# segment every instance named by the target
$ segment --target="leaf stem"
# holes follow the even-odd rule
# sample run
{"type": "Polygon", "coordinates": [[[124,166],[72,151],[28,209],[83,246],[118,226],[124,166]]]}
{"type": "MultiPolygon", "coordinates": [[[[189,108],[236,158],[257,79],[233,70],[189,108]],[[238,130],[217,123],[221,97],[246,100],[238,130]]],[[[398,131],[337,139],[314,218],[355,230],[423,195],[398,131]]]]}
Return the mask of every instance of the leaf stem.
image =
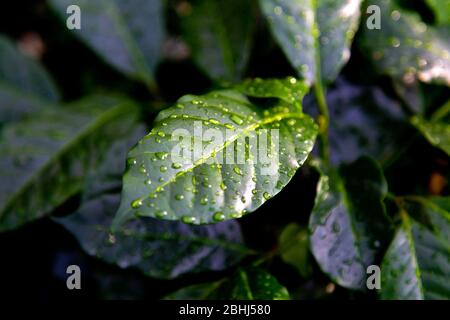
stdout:
{"type": "Polygon", "coordinates": [[[329,114],[328,107],[325,96],[325,92],[322,84],[319,79],[314,86],[314,91],[316,100],[319,108],[320,114],[318,118],[319,127],[319,131],[321,143],[320,149],[322,158],[327,165],[330,164],[329,143],[328,135],[329,119],[329,114]]]}
{"type": "Polygon", "coordinates": [[[443,119],[446,115],[450,113],[450,101],[449,101],[441,107],[435,111],[431,117],[431,120],[437,122],[443,119]]]}

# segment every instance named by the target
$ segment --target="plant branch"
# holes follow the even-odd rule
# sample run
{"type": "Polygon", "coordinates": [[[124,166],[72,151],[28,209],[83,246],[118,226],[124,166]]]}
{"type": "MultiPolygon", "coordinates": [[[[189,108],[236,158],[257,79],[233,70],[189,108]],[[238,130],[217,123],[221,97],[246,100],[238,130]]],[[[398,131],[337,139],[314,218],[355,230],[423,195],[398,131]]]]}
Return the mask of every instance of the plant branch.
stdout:
{"type": "Polygon", "coordinates": [[[314,91],[317,103],[319,108],[320,114],[318,118],[319,125],[319,129],[321,144],[320,149],[321,155],[325,163],[328,164],[330,163],[329,146],[328,132],[329,122],[329,114],[328,107],[325,96],[325,93],[321,82],[318,80],[314,87],[314,91]]]}

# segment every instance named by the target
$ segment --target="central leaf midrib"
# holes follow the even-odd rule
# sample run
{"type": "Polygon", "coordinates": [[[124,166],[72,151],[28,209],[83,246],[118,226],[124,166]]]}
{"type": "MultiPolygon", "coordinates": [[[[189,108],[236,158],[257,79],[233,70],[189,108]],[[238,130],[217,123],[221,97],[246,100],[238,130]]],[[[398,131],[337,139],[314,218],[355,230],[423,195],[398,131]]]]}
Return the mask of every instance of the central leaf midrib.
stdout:
{"type": "MultiPolygon", "coordinates": [[[[240,137],[250,132],[254,131],[258,128],[264,125],[269,124],[273,122],[280,121],[289,118],[293,118],[304,119],[304,114],[288,113],[278,114],[262,120],[251,125],[237,133],[234,138],[227,141],[221,146],[218,148],[213,150],[210,154],[206,156],[201,158],[194,163],[193,166],[186,169],[178,172],[173,176],[166,182],[155,187],[152,192],[165,187],[170,184],[174,183],[181,176],[183,176],[197,167],[203,164],[211,158],[216,154],[224,149],[229,145],[235,141],[240,137]]],[[[142,201],[150,197],[146,196],[139,199],[142,201]]]]}

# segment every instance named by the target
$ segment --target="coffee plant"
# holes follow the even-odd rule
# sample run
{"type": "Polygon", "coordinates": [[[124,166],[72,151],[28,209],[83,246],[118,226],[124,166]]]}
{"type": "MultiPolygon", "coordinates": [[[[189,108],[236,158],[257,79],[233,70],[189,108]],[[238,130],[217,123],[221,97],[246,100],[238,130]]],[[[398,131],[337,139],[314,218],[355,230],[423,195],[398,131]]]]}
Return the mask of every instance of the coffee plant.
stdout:
{"type": "Polygon", "coordinates": [[[350,0],[38,0],[15,5],[1,14],[20,16],[13,24],[2,19],[0,41],[0,242],[2,257],[0,281],[11,293],[27,291],[43,299],[55,297],[186,299],[450,299],[450,90],[450,0],[350,0]],[[81,290],[67,290],[70,265],[79,266],[81,290]]]}

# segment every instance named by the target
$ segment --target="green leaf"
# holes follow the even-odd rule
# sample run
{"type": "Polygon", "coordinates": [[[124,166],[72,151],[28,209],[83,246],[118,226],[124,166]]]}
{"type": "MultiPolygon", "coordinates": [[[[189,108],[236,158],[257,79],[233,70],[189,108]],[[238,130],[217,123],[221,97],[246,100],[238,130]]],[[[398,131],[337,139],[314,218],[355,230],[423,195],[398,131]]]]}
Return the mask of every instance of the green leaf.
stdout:
{"type": "Polygon", "coordinates": [[[162,44],[164,36],[164,22],[163,7],[160,0],[130,0],[126,1],[114,0],[99,0],[95,1],[85,0],[49,0],[50,4],[65,23],[69,15],[65,12],[70,5],[79,5],[81,12],[81,29],[70,31],[83,41],[108,63],[124,74],[149,84],[153,83],[153,73],[160,57],[162,44]]]}
{"type": "Polygon", "coordinates": [[[217,91],[201,96],[183,96],[176,105],[160,112],[155,121],[153,130],[138,143],[128,154],[129,166],[124,176],[123,182],[122,201],[113,226],[118,227],[122,222],[137,215],[176,220],[194,224],[215,223],[223,220],[240,217],[244,214],[255,210],[284,187],[303,163],[312,149],[317,132],[317,128],[312,119],[306,115],[280,104],[270,109],[262,110],[251,104],[245,96],[236,91],[217,91]]]}
{"type": "Polygon", "coordinates": [[[260,0],[261,7],[269,21],[272,32],[292,65],[297,71],[299,75],[309,83],[324,81],[330,82],[335,79],[343,66],[348,60],[350,56],[350,46],[359,22],[361,0],[260,0]]]}
{"type": "Polygon", "coordinates": [[[381,73],[386,74],[409,83],[413,82],[416,78],[423,82],[436,82],[450,85],[450,46],[448,40],[450,35],[447,27],[435,28],[423,23],[417,14],[400,10],[392,1],[384,0],[373,0],[370,4],[379,6],[381,10],[381,30],[371,30],[363,28],[362,40],[361,45],[365,52],[369,53],[376,68],[381,73]]]}
{"type": "Polygon", "coordinates": [[[380,298],[385,299],[406,299],[410,300],[425,299],[450,299],[450,214],[448,210],[449,198],[445,200],[447,208],[445,209],[438,206],[440,199],[436,201],[421,200],[432,225],[430,229],[409,218],[405,212],[402,215],[402,223],[383,259],[381,270],[381,287],[380,298]]]}
{"type": "Polygon", "coordinates": [[[302,81],[298,81],[295,77],[290,77],[283,79],[264,79],[259,78],[251,79],[247,79],[237,86],[238,90],[249,96],[259,98],[277,98],[295,106],[301,111],[302,107],[301,104],[304,96],[309,91],[309,87],[302,81]]]}
{"type": "Polygon", "coordinates": [[[419,117],[413,117],[411,120],[412,124],[419,130],[432,145],[437,147],[441,149],[449,155],[450,155],[450,127],[449,123],[429,121],[423,119],[419,117]]]}
{"type": "Polygon", "coordinates": [[[262,269],[252,267],[245,269],[239,269],[235,274],[228,278],[211,283],[193,285],[179,290],[166,297],[166,299],[173,300],[215,300],[219,299],[232,300],[289,300],[289,295],[287,289],[280,285],[274,277],[262,269]]]}
{"type": "Polygon", "coordinates": [[[446,24],[450,24],[450,0],[426,0],[427,4],[430,6],[433,11],[435,15],[435,18],[438,24],[444,25],[446,24]]]}
{"type": "Polygon", "coordinates": [[[0,106],[0,124],[11,121],[17,120],[29,113],[41,110],[49,103],[56,102],[59,98],[59,94],[51,78],[43,67],[17,50],[12,42],[5,37],[0,35],[0,101],[2,102],[0,106]]]}
{"type": "Polygon", "coordinates": [[[106,194],[85,203],[77,212],[66,217],[54,219],[73,233],[85,251],[91,255],[111,263],[118,264],[121,268],[134,267],[151,277],[169,279],[188,273],[197,273],[207,271],[220,271],[236,263],[251,251],[242,244],[242,236],[238,222],[228,221],[208,226],[189,226],[180,222],[162,221],[150,218],[136,219],[125,225],[116,233],[110,233],[110,226],[121,197],[117,194],[106,194]]]}
{"type": "Polygon", "coordinates": [[[279,250],[281,253],[281,257],[284,262],[295,267],[302,277],[307,278],[311,275],[312,269],[309,261],[309,235],[308,230],[294,223],[293,223],[286,226],[279,238],[279,250]]]}
{"type": "Polygon", "coordinates": [[[129,102],[109,97],[91,97],[61,108],[48,109],[36,114],[31,118],[6,126],[2,132],[2,136],[0,140],[0,174],[2,178],[0,182],[0,231],[11,229],[43,216],[62,203],[70,197],[80,191],[89,168],[93,167],[103,160],[103,151],[117,138],[129,132],[137,117],[136,107],[129,102]]]}
{"type": "Polygon", "coordinates": [[[192,6],[181,19],[182,33],[184,38],[189,45],[194,59],[197,65],[207,74],[213,79],[231,81],[240,79],[243,73],[249,58],[252,46],[253,32],[255,28],[256,16],[256,7],[253,0],[201,0],[192,2],[192,6]]]}
{"type": "Polygon", "coordinates": [[[322,175],[319,181],[315,203],[310,219],[309,225],[311,234],[310,240],[312,252],[322,270],[341,286],[352,289],[365,289],[366,268],[374,263],[378,250],[384,246],[390,227],[390,222],[386,215],[383,200],[387,191],[387,185],[381,170],[377,164],[369,158],[361,158],[352,164],[342,166],[338,172],[332,169],[322,170],[322,175]]]}

